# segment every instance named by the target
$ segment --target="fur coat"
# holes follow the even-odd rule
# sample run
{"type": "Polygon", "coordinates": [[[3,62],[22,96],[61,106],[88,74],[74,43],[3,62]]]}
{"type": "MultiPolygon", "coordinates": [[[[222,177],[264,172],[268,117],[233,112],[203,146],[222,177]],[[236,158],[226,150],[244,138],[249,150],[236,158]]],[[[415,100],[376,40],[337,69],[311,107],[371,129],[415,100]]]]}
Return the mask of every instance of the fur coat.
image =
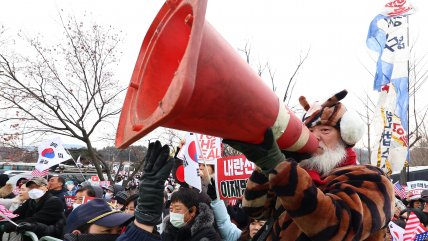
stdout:
{"type": "MultiPolygon", "coordinates": [[[[261,230],[267,229],[265,238],[260,240],[285,240],[289,241],[302,240],[384,240],[385,229],[392,216],[394,193],[392,184],[381,170],[375,167],[367,165],[353,165],[333,169],[322,181],[322,185],[316,185],[309,174],[292,159],[278,164],[268,177],[258,171],[254,171],[247,184],[243,204],[246,211],[253,218],[271,220],[271,225],[266,225],[261,230]]],[[[263,234],[260,230],[252,240],[256,240],[263,234]]]]}
{"type": "Polygon", "coordinates": [[[0,189],[0,198],[9,199],[14,198],[15,196],[13,192],[13,188],[12,184],[8,183],[6,184],[2,187],[0,189]]]}

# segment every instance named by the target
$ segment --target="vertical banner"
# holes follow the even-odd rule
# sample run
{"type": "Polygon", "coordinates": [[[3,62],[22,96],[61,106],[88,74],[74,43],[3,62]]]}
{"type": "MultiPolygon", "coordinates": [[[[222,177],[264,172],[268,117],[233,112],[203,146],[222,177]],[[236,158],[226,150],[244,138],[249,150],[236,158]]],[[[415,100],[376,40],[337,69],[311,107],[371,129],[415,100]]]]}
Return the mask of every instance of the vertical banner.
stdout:
{"type": "Polygon", "coordinates": [[[380,92],[378,104],[375,111],[373,122],[374,144],[371,148],[374,150],[371,159],[371,164],[381,168],[390,175],[394,172],[401,170],[403,167],[407,156],[408,104],[409,106],[408,84],[409,80],[408,63],[410,52],[408,36],[408,15],[413,13],[413,8],[404,0],[397,0],[389,2],[385,6],[385,11],[374,18],[371,23],[366,41],[368,48],[378,53],[378,58],[373,89],[380,92]]]}
{"type": "Polygon", "coordinates": [[[236,156],[231,156],[217,159],[216,172],[216,184],[217,196],[222,200],[232,200],[241,199],[244,192],[246,188],[246,184],[248,179],[251,175],[255,168],[255,164],[251,162],[243,155],[236,156]]]}
{"type": "Polygon", "coordinates": [[[408,140],[407,139],[407,133],[401,123],[400,119],[394,113],[396,98],[395,88],[391,84],[387,84],[382,88],[372,124],[372,128],[374,133],[374,145],[372,148],[371,164],[381,168],[390,176],[393,172],[398,172],[403,168],[407,155],[408,140]]]}

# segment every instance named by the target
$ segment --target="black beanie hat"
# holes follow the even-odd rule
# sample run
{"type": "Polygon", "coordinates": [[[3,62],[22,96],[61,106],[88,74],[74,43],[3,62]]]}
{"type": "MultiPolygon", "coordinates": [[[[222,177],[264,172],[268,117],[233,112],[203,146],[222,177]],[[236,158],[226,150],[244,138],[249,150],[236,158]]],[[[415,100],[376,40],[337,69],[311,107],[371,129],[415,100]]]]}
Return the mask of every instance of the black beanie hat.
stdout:
{"type": "Polygon", "coordinates": [[[9,176],[6,174],[0,174],[0,187],[1,187],[5,186],[7,181],[9,180],[9,176]]]}

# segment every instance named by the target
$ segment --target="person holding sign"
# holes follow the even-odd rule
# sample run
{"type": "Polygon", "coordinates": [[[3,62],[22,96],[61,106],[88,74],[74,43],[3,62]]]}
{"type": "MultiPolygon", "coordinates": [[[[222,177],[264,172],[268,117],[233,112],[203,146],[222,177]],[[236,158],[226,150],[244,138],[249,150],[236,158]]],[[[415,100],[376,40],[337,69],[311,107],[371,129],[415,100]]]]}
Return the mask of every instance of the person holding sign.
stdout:
{"type": "Polygon", "coordinates": [[[249,215],[256,219],[265,218],[269,220],[261,230],[252,240],[285,240],[289,241],[298,240],[383,240],[386,228],[392,216],[394,196],[393,186],[382,170],[376,167],[367,165],[356,165],[356,154],[351,148],[362,136],[364,126],[359,117],[346,110],[345,106],[340,101],[348,94],[346,90],[336,94],[321,104],[317,102],[310,106],[304,97],[300,97],[300,102],[307,112],[303,118],[303,122],[319,140],[319,146],[316,153],[310,158],[304,157],[300,163],[283,155],[276,142],[271,129],[267,129],[262,144],[252,144],[229,140],[222,141],[244,154],[248,159],[256,164],[259,169],[254,171],[247,184],[243,203],[249,215]]]}

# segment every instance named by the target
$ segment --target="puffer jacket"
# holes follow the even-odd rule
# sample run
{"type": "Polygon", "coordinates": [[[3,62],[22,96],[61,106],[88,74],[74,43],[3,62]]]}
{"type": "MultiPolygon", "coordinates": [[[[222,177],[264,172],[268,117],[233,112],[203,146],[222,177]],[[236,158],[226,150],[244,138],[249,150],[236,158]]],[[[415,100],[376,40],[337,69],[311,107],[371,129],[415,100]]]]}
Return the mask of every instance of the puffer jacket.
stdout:
{"type": "Polygon", "coordinates": [[[194,219],[183,227],[181,228],[175,228],[169,221],[169,215],[164,218],[163,223],[163,231],[161,235],[162,241],[198,241],[202,240],[211,241],[221,241],[220,236],[214,226],[214,215],[212,211],[208,205],[204,203],[200,203],[198,207],[198,213],[194,219]]]}
{"type": "Polygon", "coordinates": [[[258,171],[254,171],[247,184],[243,204],[246,211],[252,218],[270,220],[270,225],[266,225],[261,230],[267,230],[264,235],[260,230],[253,240],[285,240],[289,241],[302,240],[383,240],[386,227],[392,216],[394,193],[392,184],[380,169],[369,165],[355,165],[336,168],[322,180],[324,184],[317,187],[309,174],[292,159],[278,164],[268,177],[258,171]]]}

